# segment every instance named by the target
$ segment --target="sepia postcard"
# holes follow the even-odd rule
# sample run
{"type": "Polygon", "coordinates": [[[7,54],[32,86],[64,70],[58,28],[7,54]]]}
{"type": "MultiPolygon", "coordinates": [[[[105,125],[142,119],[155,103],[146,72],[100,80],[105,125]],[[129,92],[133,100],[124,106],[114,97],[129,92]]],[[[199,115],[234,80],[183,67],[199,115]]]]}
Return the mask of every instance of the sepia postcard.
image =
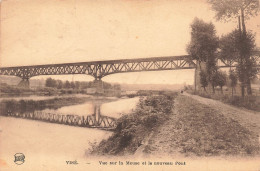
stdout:
{"type": "Polygon", "coordinates": [[[175,170],[204,171],[260,171],[260,0],[105,0],[0,0],[0,171],[49,171],[96,170],[100,171],[125,170],[154,170],[171,171],[175,170]]]}

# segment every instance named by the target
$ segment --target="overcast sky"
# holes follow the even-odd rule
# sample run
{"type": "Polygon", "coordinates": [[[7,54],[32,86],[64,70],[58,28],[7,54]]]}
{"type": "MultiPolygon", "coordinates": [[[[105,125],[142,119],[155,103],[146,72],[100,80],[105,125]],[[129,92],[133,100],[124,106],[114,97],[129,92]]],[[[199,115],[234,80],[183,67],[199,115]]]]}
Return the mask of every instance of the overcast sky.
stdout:
{"type": "MultiPolygon", "coordinates": [[[[190,25],[195,16],[208,22],[211,21],[215,24],[217,32],[219,36],[229,32],[238,26],[236,21],[226,23],[214,21],[214,13],[205,0],[173,0],[169,1],[145,0],[69,0],[2,0],[1,5],[1,58],[0,62],[1,66],[12,66],[45,64],[102,60],[162,56],[184,55],[187,54],[185,49],[190,40],[190,25]]],[[[177,71],[144,72],[140,73],[114,74],[104,78],[105,81],[131,83],[163,83],[167,84],[184,83],[193,83],[194,70],[181,70],[177,71]]],[[[258,16],[247,22],[247,28],[259,33],[255,36],[258,47],[260,44],[260,17],[258,16]]],[[[73,80],[90,80],[91,76],[74,76],[73,80]]],[[[72,76],[62,77],[72,79],[72,76]]]]}

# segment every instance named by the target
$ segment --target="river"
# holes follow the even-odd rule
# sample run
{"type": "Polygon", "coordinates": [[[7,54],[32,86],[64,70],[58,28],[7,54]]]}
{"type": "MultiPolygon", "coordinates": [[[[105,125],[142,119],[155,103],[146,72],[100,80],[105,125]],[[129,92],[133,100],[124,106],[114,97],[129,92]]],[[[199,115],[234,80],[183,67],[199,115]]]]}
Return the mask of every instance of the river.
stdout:
{"type": "MultiPolygon", "coordinates": [[[[91,148],[92,144],[98,143],[102,140],[108,138],[113,132],[91,128],[86,128],[57,124],[25,119],[0,116],[0,160],[13,167],[14,153],[24,153],[28,166],[34,163],[43,164],[38,166],[49,165],[47,166],[54,164],[55,166],[64,165],[66,160],[77,160],[81,162],[87,158],[85,154],[87,149],[91,148]]],[[[87,115],[93,114],[93,110],[97,104],[100,108],[100,114],[106,116],[117,118],[134,110],[140,98],[136,97],[136,98],[119,99],[111,102],[101,103],[99,99],[90,101],[83,104],[67,106],[55,110],[53,109],[45,109],[44,112],[49,112],[59,114],[64,114],[87,115]]],[[[36,100],[44,98],[42,97],[36,97],[36,100]]]]}
{"type": "Polygon", "coordinates": [[[131,112],[135,107],[140,98],[136,97],[134,98],[118,99],[118,100],[110,102],[104,103],[101,102],[101,98],[100,100],[96,99],[91,101],[89,101],[83,104],[68,106],[62,107],[58,109],[46,109],[42,111],[46,113],[65,114],[69,114],[74,115],[85,116],[93,114],[96,106],[97,108],[97,105],[100,109],[100,114],[106,116],[115,117],[113,118],[118,118],[124,114],[131,112]]]}

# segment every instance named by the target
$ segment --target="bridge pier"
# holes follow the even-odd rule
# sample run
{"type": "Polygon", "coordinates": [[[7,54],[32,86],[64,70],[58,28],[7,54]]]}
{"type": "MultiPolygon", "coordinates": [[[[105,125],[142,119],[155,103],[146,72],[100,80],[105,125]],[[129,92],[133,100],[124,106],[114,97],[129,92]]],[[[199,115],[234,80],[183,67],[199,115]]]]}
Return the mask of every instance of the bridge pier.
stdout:
{"type": "Polygon", "coordinates": [[[200,72],[202,71],[206,71],[206,63],[204,62],[198,63],[200,62],[196,61],[196,64],[194,76],[194,87],[195,91],[200,91],[202,88],[200,81],[200,72]]]}
{"type": "Polygon", "coordinates": [[[97,78],[99,79],[95,78],[94,82],[93,80],[94,86],[96,88],[96,92],[99,93],[104,93],[103,82],[101,79],[102,78],[97,78]]]}
{"type": "Polygon", "coordinates": [[[200,90],[201,86],[200,82],[200,78],[201,66],[200,66],[198,61],[196,61],[196,64],[194,76],[194,86],[195,92],[200,90]]]}
{"type": "Polygon", "coordinates": [[[23,79],[19,82],[18,86],[24,88],[29,88],[30,86],[29,78],[21,78],[23,79]]]}
{"type": "Polygon", "coordinates": [[[101,113],[100,115],[100,104],[96,104],[94,107],[94,112],[95,124],[99,123],[100,119],[101,115],[100,117],[101,113]]]}

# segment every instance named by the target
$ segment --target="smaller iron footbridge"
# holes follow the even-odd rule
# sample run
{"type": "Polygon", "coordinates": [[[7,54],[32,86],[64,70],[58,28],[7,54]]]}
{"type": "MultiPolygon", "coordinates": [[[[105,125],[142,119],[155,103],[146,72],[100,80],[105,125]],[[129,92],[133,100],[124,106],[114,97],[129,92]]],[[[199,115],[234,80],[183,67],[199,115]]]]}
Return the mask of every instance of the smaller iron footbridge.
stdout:
{"type": "Polygon", "coordinates": [[[116,118],[100,115],[94,114],[85,116],[73,115],[67,115],[59,114],[47,113],[40,111],[26,112],[22,113],[18,112],[13,112],[10,110],[8,110],[5,116],[21,118],[35,120],[37,120],[52,123],[68,125],[73,126],[102,129],[107,130],[111,130],[115,129],[116,125],[116,118]]]}

